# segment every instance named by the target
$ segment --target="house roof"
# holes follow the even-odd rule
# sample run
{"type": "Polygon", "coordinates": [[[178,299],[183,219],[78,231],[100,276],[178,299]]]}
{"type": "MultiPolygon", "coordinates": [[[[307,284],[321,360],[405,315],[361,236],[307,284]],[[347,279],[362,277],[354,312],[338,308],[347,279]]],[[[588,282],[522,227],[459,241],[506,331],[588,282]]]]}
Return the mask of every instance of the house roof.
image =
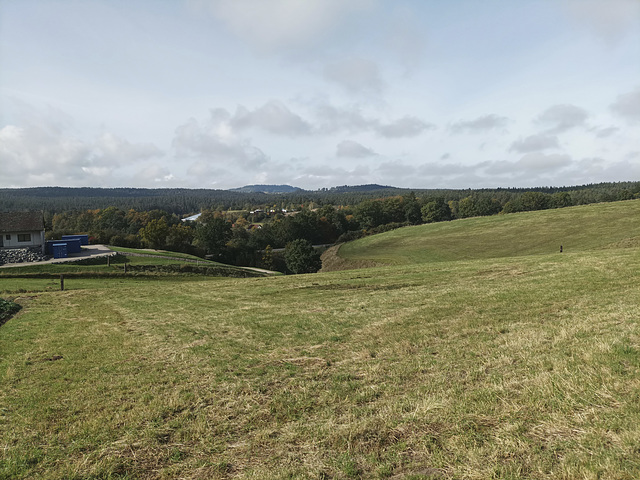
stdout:
{"type": "Polygon", "coordinates": [[[37,212],[30,211],[32,212],[0,212],[0,233],[36,231],[40,231],[44,230],[44,222],[42,212],[36,211],[37,212]]]}

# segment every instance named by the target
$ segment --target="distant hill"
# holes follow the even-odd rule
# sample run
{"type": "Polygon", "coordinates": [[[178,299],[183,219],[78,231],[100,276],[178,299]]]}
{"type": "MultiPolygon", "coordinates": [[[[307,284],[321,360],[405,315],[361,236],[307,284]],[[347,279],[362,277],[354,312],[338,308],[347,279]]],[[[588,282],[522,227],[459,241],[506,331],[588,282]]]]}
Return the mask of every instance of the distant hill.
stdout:
{"type": "Polygon", "coordinates": [[[365,184],[367,185],[348,186],[350,185],[339,186],[333,187],[327,190],[328,192],[337,193],[362,192],[369,192],[381,190],[399,190],[397,191],[408,190],[390,186],[386,186],[375,184],[365,184]]]}
{"type": "Polygon", "coordinates": [[[288,185],[248,185],[238,188],[230,189],[230,191],[240,192],[245,193],[265,193],[269,194],[288,193],[301,192],[305,190],[299,188],[288,185]]]}

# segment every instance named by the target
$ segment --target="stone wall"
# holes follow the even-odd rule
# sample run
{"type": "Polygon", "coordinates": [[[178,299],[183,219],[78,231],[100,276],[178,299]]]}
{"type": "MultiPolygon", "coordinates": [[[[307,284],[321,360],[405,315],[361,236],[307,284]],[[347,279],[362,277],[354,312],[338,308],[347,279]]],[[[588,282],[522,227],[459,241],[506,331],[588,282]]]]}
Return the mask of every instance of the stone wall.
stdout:
{"type": "Polygon", "coordinates": [[[29,248],[5,249],[0,250],[0,265],[12,263],[37,262],[47,260],[51,257],[43,254],[40,247],[31,247],[29,248]]]}

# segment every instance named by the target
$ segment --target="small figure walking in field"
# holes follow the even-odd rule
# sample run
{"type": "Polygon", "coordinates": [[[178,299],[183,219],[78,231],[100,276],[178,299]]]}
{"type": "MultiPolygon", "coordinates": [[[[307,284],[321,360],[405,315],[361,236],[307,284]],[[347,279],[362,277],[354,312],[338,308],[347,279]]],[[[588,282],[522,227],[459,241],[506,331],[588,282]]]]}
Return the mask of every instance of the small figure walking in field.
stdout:
{"type": "Polygon", "coordinates": [[[560,245],[560,253],[564,252],[563,251],[563,247],[564,246],[560,245]]]}

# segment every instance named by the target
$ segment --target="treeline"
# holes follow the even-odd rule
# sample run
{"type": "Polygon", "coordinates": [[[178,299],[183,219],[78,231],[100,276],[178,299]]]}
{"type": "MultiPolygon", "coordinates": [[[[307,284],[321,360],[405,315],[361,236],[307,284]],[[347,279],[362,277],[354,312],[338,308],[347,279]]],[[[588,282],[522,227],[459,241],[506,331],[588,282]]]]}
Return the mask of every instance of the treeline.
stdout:
{"type": "Polygon", "coordinates": [[[48,217],[60,212],[102,209],[112,206],[125,211],[132,209],[139,211],[161,210],[175,215],[186,215],[207,210],[251,210],[261,206],[265,208],[298,209],[302,207],[330,205],[356,205],[365,200],[407,195],[412,191],[419,197],[441,197],[448,201],[459,201],[469,196],[490,195],[500,201],[501,205],[527,192],[537,192],[551,195],[564,192],[569,193],[573,204],[595,203],[628,198],[638,194],[640,182],[621,182],[587,185],[576,187],[544,187],[523,189],[511,188],[463,190],[441,189],[403,189],[376,185],[346,186],[310,191],[301,190],[289,193],[269,194],[257,192],[245,192],[225,190],[195,189],[88,188],[40,187],[36,188],[0,189],[0,211],[43,210],[48,217]]]}
{"type": "Polygon", "coordinates": [[[254,204],[264,203],[268,196],[260,193],[245,193],[222,190],[200,189],[153,189],[131,188],[77,188],[55,187],[39,187],[35,188],[0,189],[0,209],[6,211],[39,210],[52,214],[66,211],[96,209],[102,209],[113,206],[123,210],[135,209],[139,211],[162,210],[180,215],[191,213],[214,207],[222,209],[249,207],[254,204]]]}
{"type": "Polygon", "coordinates": [[[361,198],[352,204],[331,204],[317,205],[312,201],[293,211],[276,207],[273,203],[234,210],[219,208],[205,209],[196,221],[182,221],[181,216],[171,211],[159,209],[148,210],[122,209],[115,206],[99,209],[65,211],[46,217],[48,238],[58,238],[63,234],[88,233],[92,242],[135,248],[145,247],[190,253],[201,256],[209,255],[213,259],[230,264],[282,270],[286,267],[277,251],[297,241],[320,245],[346,241],[404,226],[444,221],[463,218],[565,207],[604,201],[628,200],[640,197],[640,182],[625,184],[613,184],[608,188],[601,186],[565,191],[519,191],[515,190],[437,191],[421,195],[413,191],[404,194],[378,198],[361,198]]]}
{"type": "Polygon", "coordinates": [[[243,266],[255,266],[284,270],[283,256],[272,250],[280,249],[297,240],[304,240],[311,244],[328,244],[336,242],[343,233],[360,228],[350,210],[328,206],[313,210],[306,208],[286,215],[280,210],[271,212],[239,210],[233,211],[205,210],[196,221],[183,221],[179,216],[163,210],[139,211],[132,209],[125,211],[114,206],[103,209],[55,213],[46,224],[47,238],[54,239],[66,234],[88,233],[91,243],[101,243],[124,247],[164,249],[209,257],[220,262],[243,266]]]}

